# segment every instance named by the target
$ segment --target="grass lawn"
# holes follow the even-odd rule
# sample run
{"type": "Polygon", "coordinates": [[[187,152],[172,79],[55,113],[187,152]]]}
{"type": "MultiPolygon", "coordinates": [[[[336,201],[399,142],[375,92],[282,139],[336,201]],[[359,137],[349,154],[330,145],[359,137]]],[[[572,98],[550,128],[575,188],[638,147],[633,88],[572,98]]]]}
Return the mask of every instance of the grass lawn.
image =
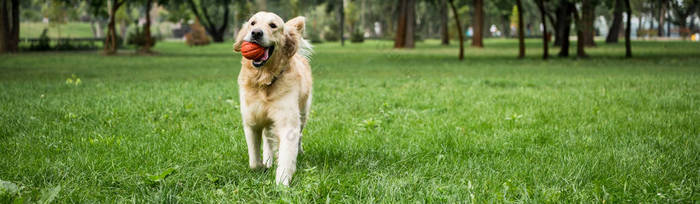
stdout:
{"type": "MultiPolygon", "coordinates": [[[[528,40],[528,59],[516,60],[517,45],[514,40],[488,40],[485,49],[468,48],[466,61],[456,61],[456,45],[445,48],[432,41],[421,43],[413,50],[393,50],[389,41],[372,41],[340,47],[336,42],[316,45],[312,68],[315,80],[312,112],[304,136],[304,153],[298,158],[298,169],[290,188],[274,186],[274,171],[252,171],[248,169],[246,146],[240,119],[236,79],[240,66],[240,55],[232,53],[231,43],[190,48],[180,43],[166,42],[156,45],[158,56],[135,56],[126,51],[119,56],[106,57],[95,52],[25,53],[0,56],[0,180],[16,184],[21,195],[3,196],[36,200],[54,195],[58,202],[213,202],[236,201],[253,202],[280,201],[301,202],[501,202],[698,202],[700,196],[700,44],[683,42],[633,42],[635,59],[623,59],[623,44],[598,46],[587,50],[592,58],[584,60],[554,58],[546,62],[539,58],[539,40],[528,40]]],[[[4,183],[1,188],[10,188],[12,184],[4,183]]]]}
{"type": "Polygon", "coordinates": [[[61,25],[57,27],[51,27],[48,23],[36,22],[24,22],[20,24],[20,38],[39,38],[46,27],[48,30],[48,36],[51,38],[58,38],[59,36],[62,38],[92,38],[93,34],[89,23],[79,22],[71,22],[61,25]]]}

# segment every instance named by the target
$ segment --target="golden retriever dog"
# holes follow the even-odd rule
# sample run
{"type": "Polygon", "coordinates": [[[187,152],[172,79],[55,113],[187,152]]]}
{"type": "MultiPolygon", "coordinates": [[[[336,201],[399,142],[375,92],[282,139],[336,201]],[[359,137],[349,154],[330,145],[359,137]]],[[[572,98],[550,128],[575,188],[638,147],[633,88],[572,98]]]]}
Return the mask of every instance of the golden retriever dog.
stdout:
{"type": "Polygon", "coordinates": [[[277,157],[276,184],[288,186],[296,169],[296,158],[301,149],[302,131],[305,125],[311,104],[312,80],[309,58],[311,51],[311,45],[302,38],[305,25],[305,17],[297,17],[285,22],[276,14],[268,12],[258,12],[247,21],[237,35],[234,50],[240,53],[242,43],[245,41],[257,43],[265,48],[265,54],[261,59],[257,60],[242,59],[242,65],[238,80],[242,120],[247,143],[250,169],[272,168],[274,157],[277,157]],[[262,160],[259,152],[262,141],[262,160]]]}

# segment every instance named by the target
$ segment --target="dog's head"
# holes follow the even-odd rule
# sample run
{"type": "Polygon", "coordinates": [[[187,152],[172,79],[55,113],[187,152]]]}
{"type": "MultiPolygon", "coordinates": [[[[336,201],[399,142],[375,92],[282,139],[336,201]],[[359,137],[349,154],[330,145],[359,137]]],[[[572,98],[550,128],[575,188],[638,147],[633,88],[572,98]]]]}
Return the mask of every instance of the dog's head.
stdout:
{"type": "Polygon", "coordinates": [[[234,44],[234,51],[241,52],[241,46],[244,41],[256,43],[264,47],[265,51],[264,57],[258,60],[244,60],[243,63],[251,63],[254,67],[259,68],[266,64],[277,65],[288,60],[296,54],[304,30],[305,22],[305,17],[297,17],[285,23],[278,15],[268,12],[258,12],[249,19],[242,27],[236,37],[236,41],[234,44]]]}

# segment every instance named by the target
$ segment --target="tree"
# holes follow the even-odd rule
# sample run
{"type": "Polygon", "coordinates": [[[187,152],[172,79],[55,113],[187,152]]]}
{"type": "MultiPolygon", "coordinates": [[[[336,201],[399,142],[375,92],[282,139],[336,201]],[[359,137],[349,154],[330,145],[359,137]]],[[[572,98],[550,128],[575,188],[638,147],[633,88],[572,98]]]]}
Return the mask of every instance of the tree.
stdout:
{"type": "Polygon", "coordinates": [[[560,0],[556,10],[557,19],[556,22],[557,35],[556,39],[560,42],[560,51],[558,56],[563,57],[569,57],[569,51],[570,41],[569,39],[572,13],[575,8],[574,4],[566,0],[560,0]]]}
{"type": "Polygon", "coordinates": [[[548,49],[548,39],[547,37],[548,33],[547,29],[546,16],[547,16],[545,8],[544,3],[545,0],[536,0],[537,2],[538,8],[540,11],[541,16],[541,20],[543,27],[543,37],[542,35],[543,41],[543,58],[544,60],[548,59],[548,54],[549,56],[548,49]]]}
{"type": "Polygon", "coordinates": [[[94,38],[100,38],[104,37],[104,20],[109,18],[109,9],[105,7],[106,2],[102,0],[89,0],[85,2],[87,9],[87,14],[90,15],[91,27],[93,34],[94,38]],[[97,26],[94,25],[96,22],[97,26]]]}
{"type": "MultiPolygon", "coordinates": [[[[115,18],[117,11],[126,1],[127,0],[112,0],[110,1],[111,5],[109,5],[109,14],[108,31],[107,36],[105,40],[104,47],[104,54],[111,55],[111,54],[115,54],[117,51],[117,38],[115,24],[115,18]]],[[[98,1],[100,0],[96,0],[94,1],[98,1]]]]}
{"type": "MultiPolygon", "coordinates": [[[[438,2],[438,6],[440,10],[440,24],[441,40],[441,44],[444,45],[449,45],[449,36],[448,19],[447,4],[446,0],[439,0],[438,2]]],[[[451,0],[449,5],[453,7],[452,3],[451,0]]],[[[460,19],[458,18],[454,18],[458,21],[460,19]]],[[[458,24],[458,28],[462,26],[458,24]]],[[[456,11],[454,15],[457,15],[456,11]]]]}
{"type": "Polygon", "coordinates": [[[629,0],[625,0],[625,4],[627,16],[626,28],[625,35],[626,58],[630,58],[632,57],[631,46],[631,19],[632,13],[631,9],[630,2],[629,0]]]}
{"type": "Polygon", "coordinates": [[[577,37],[577,57],[582,58],[586,58],[587,56],[584,49],[585,45],[584,28],[585,30],[585,28],[582,17],[579,13],[576,7],[572,4],[571,3],[572,6],[571,11],[572,9],[572,14],[574,17],[576,27],[577,37]]]}
{"type": "Polygon", "coordinates": [[[19,0],[0,0],[0,53],[13,52],[18,51],[19,35],[20,21],[19,23],[20,9],[20,4],[19,0]]]}
{"type": "Polygon", "coordinates": [[[674,12],[672,12],[675,18],[673,18],[672,23],[678,25],[680,28],[680,35],[685,39],[690,33],[687,20],[689,16],[691,16],[695,13],[698,6],[698,0],[685,0],[681,1],[673,0],[670,2],[674,12]]]}
{"type": "Polygon", "coordinates": [[[414,43],[415,21],[415,0],[398,0],[397,5],[398,11],[399,13],[397,21],[397,29],[394,44],[394,48],[412,48],[416,45],[414,43]]]}
{"type": "Polygon", "coordinates": [[[459,60],[463,60],[464,58],[464,35],[459,18],[459,13],[458,13],[453,1],[454,0],[449,0],[449,4],[454,15],[454,16],[456,23],[457,28],[459,35],[460,50],[459,53],[459,60]]]}
{"type": "Polygon", "coordinates": [[[344,36],[344,32],[345,14],[344,2],[343,0],[339,0],[340,2],[338,6],[339,11],[340,33],[339,31],[340,36],[341,46],[344,46],[344,40],[345,40],[344,36]]]}
{"type": "Polygon", "coordinates": [[[525,56],[525,52],[524,33],[523,16],[522,12],[523,12],[521,0],[516,0],[516,4],[518,15],[518,29],[519,49],[519,54],[518,58],[524,58],[525,56]]]}
{"type": "Polygon", "coordinates": [[[664,29],[663,24],[664,26],[665,18],[666,14],[668,5],[668,0],[658,0],[659,8],[659,20],[658,35],[659,37],[663,37],[664,35],[664,29]]]}
{"type": "Polygon", "coordinates": [[[229,24],[229,19],[230,9],[229,7],[232,2],[231,0],[199,0],[197,3],[193,0],[187,0],[187,4],[188,4],[192,12],[195,16],[205,28],[211,37],[214,42],[224,42],[224,35],[229,24]],[[209,9],[212,9],[216,11],[221,11],[212,14],[221,14],[219,17],[223,19],[220,25],[215,22],[213,17],[218,17],[215,15],[210,15],[209,9]]]}
{"type": "MultiPolygon", "coordinates": [[[[619,38],[620,33],[619,33],[622,27],[622,18],[623,6],[624,8],[622,1],[624,0],[614,0],[613,11],[613,18],[612,25],[610,26],[608,34],[606,38],[606,43],[617,43],[619,38]]],[[[663,19],[660,20],[663,21],[663,19]]]]}
{"type": "Polygon", "coordinates": [[[595,8],[598,3],[598,0],[582,0],[581,12],[583,37],[583,41],[585,46],[595,46],[594,36],[595,36],[594,24],[595,18],[595,8]]]}
{"type": "Polygon", "coordinates": [[[145,43],[141,49],[140,51],[144,53],[152,53],[151,48],[154,44],[154,41],[151,34],[151,19],[150,12],[152,9],[153,4],[153,0],[145,0],[145,22],[143,26],[143,38],[145,39],[145,43]]]}
{"type": "Polygon", "coordinates": [[[473,0],[474,13],[473,24],[473,33],[472,42],[471,46],[475,47],[479,47],[484,48],[483,44],[484,22],[484,13],[483,9],[484,5],[483,0],[473,0]]]}
{"type": "Polygon", "coordinates": [[[49,26],[56,29],[58,34],[58,38],[61,38],[61,33],[60,26],[67,23],[66,19],[68,14],[68,7],[66,6],[66,2],[58,0],[52,0],[46,2],[42,8],[41,12],[44,17],[48,18],[49,22],[49,26]]]}
{"type": "Polygon", "coordinates": [[[511,25],[510,17],[513,13],[513,10],[515,6],[513,0],[490,0],[492,1],[487,1],[485,7],[488,8],[485,13],[487,16],[498,17],[496,18],[487,18],[490,19],[501,19],[501,26],[502,36],[507,37],[511,37],[511,32],[510,34],[511,29],[510,25],[511,25]]]}

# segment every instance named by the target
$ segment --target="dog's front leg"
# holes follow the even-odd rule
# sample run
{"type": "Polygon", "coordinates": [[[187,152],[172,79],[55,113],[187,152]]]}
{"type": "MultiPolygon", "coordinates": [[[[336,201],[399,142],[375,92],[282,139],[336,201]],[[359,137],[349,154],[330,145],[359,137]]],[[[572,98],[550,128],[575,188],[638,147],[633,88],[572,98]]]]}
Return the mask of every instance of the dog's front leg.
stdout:
{"type": "Polygon", "coordinates": [[[248,125],[244,125],[244,131],[246,138],[248,150],[249,161],[249,165],[251,169],[257,169],[263,167],[261,159],[260,151],[261,137],[262,130],[259,128],[252,127],[248,125]]]}
{"type": "Polygon", "coordinates": [[[288,186],[296,169],[296,159],[297,159],[300,136],[300,129],[298,123],[294,124],[287,124],[283,126],[276,127],[276,132],[279,137],[279,151],[278,166],[276,172],[276,183],[283,185],[288,186]]]}
{"type": "Polygon", "coordinates": [[[275,150],[276,150],[274,146],[276,146],[277,142],[277,138],[273,133],[271,128],[267,128],[263,130],[263,138],[262,144],[263,142],[263,165],[267,168],[271,168],[273,164],[274,160],[275,150]]]}

